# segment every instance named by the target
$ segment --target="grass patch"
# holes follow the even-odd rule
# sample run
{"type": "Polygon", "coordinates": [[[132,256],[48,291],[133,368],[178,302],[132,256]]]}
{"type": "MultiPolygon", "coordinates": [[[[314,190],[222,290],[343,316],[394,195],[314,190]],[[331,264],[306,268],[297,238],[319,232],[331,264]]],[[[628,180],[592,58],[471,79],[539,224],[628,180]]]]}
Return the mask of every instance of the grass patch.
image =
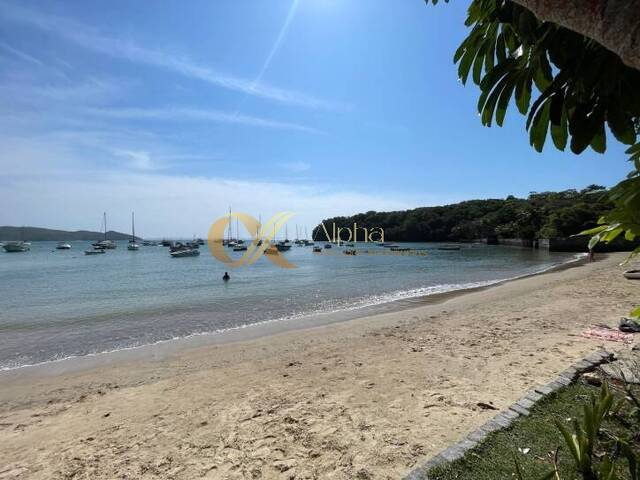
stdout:
{"type": "MultiPolygon", "coordinates": [[[[581,419],[583,414],[583,406],[589,402],[592,395],[597,396],[600,388],[578,382],[544,398],[533,407],[530,417],[519,417],[508,429],[492,433],[483,442],[457,461],[437,466],[431,469],[428,474],[430,480],[488,480],[515,479],[514,454],[520,464],[525,479],[535,480],[552,470],[551,458],[559,446],[558,465],[561,479],[574,479],[581,478],[575,467],[574,461],[555,423],[557,419],[571,429],[570,419],[576,418],[581,419]],[[526,455],[521,452],[517,448],[530,449],[526,455]]],[[[606,418],[601,426],[603,430],[615,435],[622,435],[627,431],[622,424],[614,418],[606,418]]],[[[626,460],[620,459],[617,463],[616,472],[621,479],[629,479],[629,474],[626,460]]],[[[622,393],[612,389],[615,399],[620,398],[622,393]]]]}

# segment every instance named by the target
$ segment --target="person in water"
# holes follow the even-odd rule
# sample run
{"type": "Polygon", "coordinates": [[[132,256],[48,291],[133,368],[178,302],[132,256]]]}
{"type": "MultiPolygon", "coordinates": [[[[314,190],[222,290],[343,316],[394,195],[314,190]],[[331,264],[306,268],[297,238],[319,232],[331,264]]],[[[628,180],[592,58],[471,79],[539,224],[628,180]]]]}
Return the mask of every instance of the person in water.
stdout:
{"type": "Polygon", "coordinates": [[[230,274],[229,276],[228,272],[225,272],[222,278],[225,282],[230,280],[230,274]]]}

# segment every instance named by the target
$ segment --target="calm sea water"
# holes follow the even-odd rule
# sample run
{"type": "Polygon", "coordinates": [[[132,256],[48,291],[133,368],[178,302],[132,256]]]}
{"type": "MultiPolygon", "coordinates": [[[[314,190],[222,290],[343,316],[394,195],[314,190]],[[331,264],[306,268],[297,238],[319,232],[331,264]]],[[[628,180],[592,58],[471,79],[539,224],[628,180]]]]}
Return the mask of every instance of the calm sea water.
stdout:
{"type": "Polygon", "coordinates": [[[209,255],[206,246],[201,247],[202,255],[192,258],[171,259],[165,247],[142,247],[136,252],[127,251],[125,242],[103,255],[83,256],[87,242],[72,242],[72,251],[55,250],[55,242],[35,242],[28,253],[0,253],[0,370],[68,357],[113,350],[201,333],[216,332],[265,321],[286,319],[290,321],[314,313],[357,308],[395,300],[481,285],[540,271],[571,259],[573,255],[497,246],[465,246],[459,251],[439,251],[436,244],[402,244],[407,246],[427,248],[428,256],[393,255],[344,255],[338,247],[315,255],[310,247],[294,247],[283,255],[299,267],[292,270],[279,269],[263,258],[251,266],[230,270],[232,280],[225,284],[220,278],[227,268],[209,255]]]}

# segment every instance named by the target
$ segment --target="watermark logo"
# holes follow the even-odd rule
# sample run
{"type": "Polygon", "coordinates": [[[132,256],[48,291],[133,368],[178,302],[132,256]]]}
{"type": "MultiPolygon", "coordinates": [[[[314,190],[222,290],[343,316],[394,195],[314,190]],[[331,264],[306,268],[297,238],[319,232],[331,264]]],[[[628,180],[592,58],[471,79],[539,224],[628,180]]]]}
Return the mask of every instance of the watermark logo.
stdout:
{"type": "Polygon", "coordinates": [[[232,268],[251,265],[263,256],[276,265],[282,268],[296,268],[296,265],[286,260],[278,249],[274,240],[279,229],[295,214],[290,212],[280,212],[273,216],[266,224],[262,225],[254,218],[247,214],[239,212],[231,212],[226,216],[221,218],[212,224],[208,233],[208,247],[212,255],[217,259],[232,268]],[[234,217],[254,236],[241,258],[235,260],[228,256],[225,250],[225,231],[234,217]]]}
{"type": "Polygon", "coordinates": [[[337,226],[333,222],[331,236],[323,221],[321,224],[322,229],[327,241],[340,245],[340,243],[360,242],[369,243],[380,242],[384,243],[384,229],[380,227],[366,228],[368,227],[358,227],[356,222],[353,223],[353,228],[337,226]]]}

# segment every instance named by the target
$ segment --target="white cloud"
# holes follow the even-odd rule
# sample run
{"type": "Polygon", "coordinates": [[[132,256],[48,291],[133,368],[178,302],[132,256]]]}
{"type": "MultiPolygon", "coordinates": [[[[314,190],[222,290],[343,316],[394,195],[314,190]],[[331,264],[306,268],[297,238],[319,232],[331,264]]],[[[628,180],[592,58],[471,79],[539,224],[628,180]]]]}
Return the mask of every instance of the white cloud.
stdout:
{"type": "Polygon", "coordinates": [[[322,132],[316,129],[297,124],[253,116],[234,114],[212,109],[200,109],[176,107],[168,107],[166,108],[114,108],[86,109],[86,113],[94,116],[119,119],[161,120],[170,121],[189,120],[233,124],[266,128],[285,129],[317,134],[322,132]]]}
{"type": "Polygon", "coordinates": [[[298,173],[307,171],[311,169],[311,164],[306,162],[299,161],[295,162],[284,163],[280,164],[280,167],[291,172],[298,173]]]}
{"type": "Polygon", "coordinates": [[[245,94],[287,104],[319,109],[343,110],[347,107],[330,102],[299,92],[283,89],[222,73],[212,68],[197,63],[186,57],[174,55],[169,53],[140,46],[133,42],[105,35],[85,25],[67,18],[47,14],[3,1],[0,5],[0,15],[6,19],[28,25],[57,35],[81,47],[98,53],[144,65],[165,69],[186,77],[203,81],[225,89],[241,92],[245,94]]]}
{"type": "Polygon", "coordinates": [[[4,50],[21,59],[28,62],[38,66],[43,66],[43,62],[36,58],[17,48],[13,47],[5,42],[0,42],[0,49],[4,50]]]}
{"type": "Polygon", "coordinates": [[[132,168],[138,170],[155,170],[162,167],[160,167],[152,162],[150,152],[145,151],[125,150],[114,150],[113,154],[123,157],[128,160],[128,165],[132,168]]]}
{"type": "Polygon", "coordinates": [[[116,230],[127,231],[131,211],[136,211],[137,229],[145,237],[189,237],[194,233],[204,237],[213,221],[226,214],[229,207],[265,219],[281,211],[291,211],[296,214],[290,225],[305,225],[310,229],[324,218],[373,210],[383,211],[405,209],[417,204],[406,198],[324,188],[311,185],[298,186],[275,182],[248,181],[216,177],[175,176],[141,173],[96,172],[95,175],[52,175],[45,177],[21,177],[5,180],[0,191],[0,202],[20,207],[7,210],[2,218],[5,224],[24,224],[68,229],[97,228],[101,211],[108,211],[111,225],[116,230]]]}

